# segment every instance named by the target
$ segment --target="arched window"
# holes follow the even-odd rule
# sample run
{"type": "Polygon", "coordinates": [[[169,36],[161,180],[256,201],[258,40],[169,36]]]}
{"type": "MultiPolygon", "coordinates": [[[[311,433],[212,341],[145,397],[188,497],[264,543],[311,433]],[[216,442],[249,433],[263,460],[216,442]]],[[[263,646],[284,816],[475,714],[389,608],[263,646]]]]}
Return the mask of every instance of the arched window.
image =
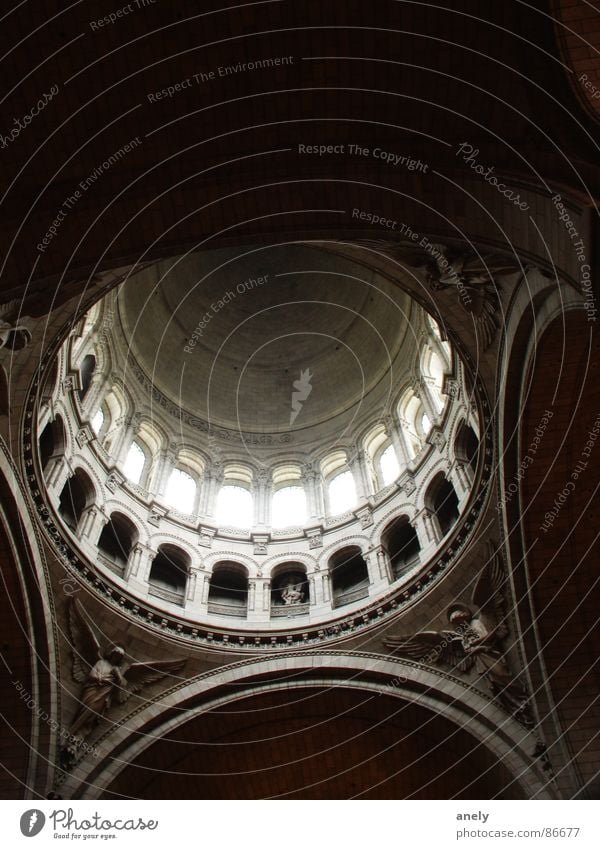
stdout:
{"type": "Polygon", "coordinates": [[[52,458],[63,456],[65,449],[65,440],[66,438],[64,425],[60,416],[57,415],[55,419],[47,424],[41,434],[39,439],[40,459],[42,469],[45,470],[49,462],[52,458]]]}
{"type": "Polygon", "coordinates": [[[271,618],[302,615],[308,612],[309,596],[309,588],[306,573],[306,567],[300,563],[293,561],[279,565],[272,577],[271,588],[271,618]]]}
{"type": "Polygon", "coordinates": [[[285,486],[279,489],[274,493],[272,501],[272,526],[275,528],[282,528],[303,525],[307,519],[307,513],[306,496],[303,487],[298,485],[292,486],[285,486]]]}
{"type": "Polygon", "coordinates": [[[479,440],[474,430],[463,421],[458,430],[455,442],[455,455],[458,460],[468,466],[474,474],[476,469],[479,450],[479,440]]]}
{"type": "Polygon", "coordinates": [[[91,384],[93,375],[96,367],[96,357],[92,354],[87,354],[83,359],[80,368],[81,389],[79,391],[79,398],[81,402],[87,393],[91,384]]]}
{"type": "Polygon", "coordinates": [[[423,369],[423,374],[429,378],[428,384],[435,407],[438,413],[442,411],[445,405],[445,398],[442,393],[444,380],[445,366],[438,354],[429,348],[426,348],[422,359],[423,369]]]}
{"type": "Polygon", "coordinates": [[[105,418],[103,410],[100,407],[96,412],[91,421],[91,425],[92,429],[97,436],[102,428],[105,418]]]}
{"type": "Polygon", "coordinates": [[[145,454],[141,446],[135,440],[130,447],[123,465],[123,471],[128,480],[135,484],[139,485],[144,468],[146,460],[145,454]]]}
{"type": "Polygon", "coordinates": [[[402,427],[409,456],[413,458],[419,454],[423,447],[425,437],[431,426],[431,422],[425,413],[422,402],[411,388],[404,393],[398,407],[398,415],[402,427]]]}
{"type": "Polygon", "coordinates": [[[165,501],[171,506],[182,513],[193,514],[195,504],[197,487],[196,482],[192,476],[181,469],[176,468],[171,471],[165,494],[165,501]]]}
{"type": "Polygon", "coordinates": [[[58,511],[66,525],[75,532],[85,509],[95,501],[95,490],[92,482],[88,475],[81,469],[77,469],[73,475],[67,480],[60,495],[58,511]]]}
{"type": "Polygon", "coordinates": [[[221,487],[217,500],[216,511],[216,520],[218,524],[241,528],[250,528],[253,524],[253,500],[252,493],[244,487],[232,484],[226,484],[221,487]]]}
{"type": "Polygon", "coordinates": [[[208,613],[228,616],[245,617],[247,608],[248,586],[247,572],[244,567],[234,562],[224,562],[216,565],[211,576],[208,599],[208,613]]]}
{"type": "Polygon", "coordinates": [[[386,486],[396,480],[400,472],[400,468],[394,447],[391,443],[384,449],[379,458],[379,465],[381,472],[381,477],[383,485],[386,486]]]}
{"type": "Polygon", "coordinates": [[[356,506],[357,501],[357,497],[354,479],[353,475],[351,471],[343,471],[330,480],[328,486],[329,511],[332,516],[339,515],[352,509],[356,506]]]}
{"type": "Polygon", "coordinates": [[[329,568],[332,584],[333,601],[334,607],[352,603],[367,596],[369,583],[368,568],[360,550],[357,546],[349,546],[333,554],[329,562],[329,568]]]}
{"type": "Polygon", "coordinates": [[[407,516],[401,516],[391,522],[385,529],[382,535],[382,542],[389,556],[394,578],[397,579],[419,562],[420,544],[416,533],[407,516]]]}
{"type": "Polygon", "coordinates": [[[451,482],[450,482],[441,471],[432,480],[427,489],[425,496],[425,505],[434,515],[442,537],[445,536],[451,529],[456,522],[459,516],[459,509],[458,498],[451,482]]]}
{"type": "Polygon", "coordinates": [[[190,559],[188,555],[176,546],[169,544],[165,544],[160,546],[151,566],[149,577],[149,590],[151,594],[173,603],[183,605],[185,598],[185,593],[190,563],[190,559]]]}
{"type": "Polygon", "coordinates": [[[117,573],[122,575],[138,535],[135,526],[127,517],[119,513],[113,513],[102,531],[98,541],[98,550],[116,569],[117,573]]]}

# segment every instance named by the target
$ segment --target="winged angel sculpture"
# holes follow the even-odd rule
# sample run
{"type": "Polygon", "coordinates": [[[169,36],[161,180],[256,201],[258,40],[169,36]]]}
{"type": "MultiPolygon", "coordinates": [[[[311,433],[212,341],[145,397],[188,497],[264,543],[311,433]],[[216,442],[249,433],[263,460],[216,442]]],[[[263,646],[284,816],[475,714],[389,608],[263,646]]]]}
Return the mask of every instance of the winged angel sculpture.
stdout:
{"type": "Polygon", "coordinates": [[[497,277],[522,270],[518,262],[499,253],[482,254],[470,247],[452,247],[427,241],[418,243],[399,243],[393,246],[383,241],[369,240],[361,243],[373,247],[380,247],[395,259],[415,269],[424,269],[426,280],[432,291],[454,291],[458,297],[458,302],[464,311],[472,316],[484,351],[491,344],[499,327],[498,316],[499,299],[497,277]]]}
{"type": "Polygon", "coordinates": [[[511,672],[502,649],[502,642],[509,632],[506,624],[505,591],[506,578],[500,558],[496,554],[484,569],[473,590],[472,603],[479,611],[475,614],[468,605],[458,602],[453,603],[447,610],[447,618],[454,630],[436,631],[423,631],[411,636],[401,636],[384,640],[384,645],[399,656],[434,664],[443,664],[455,670],[466,672],[473,671],[479,676],[487,679],[494,697],[513,717],[527,727],[533,725],[526,692],[521,680],[511,672]]]}
{"type": "Polygon", "coordinates": [[[71,738],[77,746],[115,703],[123,704],[133,694],[169,675],[174,675],[183,668],[186,660],[170,660],[141,662],[128,664],[125,660],[125,649],[116,643],[103,650],[81,604],[75,599],[71,599],[69,610],[69,628],[71,640],[73,664],[72,673],[75,680],[83,684],[78,711],[70,727],[71,738]]]}

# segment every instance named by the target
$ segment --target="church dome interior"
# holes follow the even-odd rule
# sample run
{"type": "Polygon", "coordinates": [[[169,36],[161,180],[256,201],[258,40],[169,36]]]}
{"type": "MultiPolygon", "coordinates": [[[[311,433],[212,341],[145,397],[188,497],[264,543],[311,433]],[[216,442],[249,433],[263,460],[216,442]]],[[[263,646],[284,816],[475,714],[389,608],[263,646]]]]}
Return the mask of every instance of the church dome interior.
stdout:
{"type": "MultiPolygon", "coordinates": [[[[0,703],[4,723],[0,798],[19,804],[23,837],[32,818],[51,835],[50,812],[151,803],[167,823],[167,802],[344,799],[402,800],[444,801],[462,812],[498,802],[521,824],[520,801],[541,801],[554,817],[557,803],[591,802],[600,795],[598,568],[600,216],[600,32],[597,9],[584,0],[398,2],[259,0],[171,4],[140,0],[113,10],[95,0],[68,5],[49,0],[36,13],[19,3],[2,18],[0,351],[0,644],[5,678],[0,703]]],[[[230,818],[231,840],[282,840],[283,813],[266,829],[250,829],[245,817],[230,818]]],[[[428,845],[446,819],[432,816],[411,836],[428,845]]],[[[344,841],[351,816],[330,820],[321,837],[344,841]]]]}

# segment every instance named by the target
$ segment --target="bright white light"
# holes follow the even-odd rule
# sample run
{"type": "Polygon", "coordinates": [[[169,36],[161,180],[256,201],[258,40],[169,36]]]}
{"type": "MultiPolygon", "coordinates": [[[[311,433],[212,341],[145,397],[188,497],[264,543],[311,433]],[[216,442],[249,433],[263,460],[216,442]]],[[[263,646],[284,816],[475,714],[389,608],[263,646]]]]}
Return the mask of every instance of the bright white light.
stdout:
{"type": "Polygon", "coordinates": [[[134,441],[129,450],[123,466],[124,473],[128,480],[135,484],[139,484],[145,463],[145,455],[141,447],[134,441]]]}
{"type": "Polygon", "coordinates": [[[291,486],[281,488],[274,493],[272,501],[272,527],[279,528],[297,526],[301,526],[306,522],[307,516],[305,492],[301,486],[291,486]]]}
{"type": "Polygon", "coordinates": [[[196,493],[196,482],[189,474],[179,469],[173,469],[169,478],[165,494],[165,500],[170,506],[183,513],[190,514],[193,512],[196,493]]]}
{"type": "Polygon", "coordinates": [[[382,453],[380,459],[380,464],[382,481],[384,486],[391,484],[399,475],[400,469],[393,445],[389,445],[382,453]]]}
{"type": "Polygon", "coordinates": [[[253,500],[251,492],[243,487],[232,485],[226,485],[221,488],[218,496],[216,510],[216,519],[218,524],[242,528],[250,528],[254,524],[253,517],[253,500]]]}
{"type": "Polygon", "coordinates": [[[424,434],[428,434],[431,428],[431,422],[429,418],[426,413],[423,413],[421,421],[422,426],[424,434]]]}
{"type": "Polygon", "coordinates": [[[357,499],[353,475],[350,471],[346,471],[339,474],[331,480],[328,486],[330,515],[338,515],[351,509],[356,505],[357,499]]]}
{"type": "Polygon", "coordinates": [[[101,408],[99,408],[92,419],[91,424],[93,430],[96,435],[98,435],[102,427],[104,420],[104,414],[101,408]]]}

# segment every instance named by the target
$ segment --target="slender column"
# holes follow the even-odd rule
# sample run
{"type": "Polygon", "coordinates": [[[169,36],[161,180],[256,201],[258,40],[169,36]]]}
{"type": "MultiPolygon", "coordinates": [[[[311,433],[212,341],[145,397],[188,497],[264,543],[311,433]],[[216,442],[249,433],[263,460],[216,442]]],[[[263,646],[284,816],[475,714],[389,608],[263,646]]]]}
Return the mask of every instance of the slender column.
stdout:
{"type": "Polygon", "coordinates": [[[168,479],[175,465],[177,457],[177,450],[175,444],[171,444],[160,451],[149,476],[148,490],[157,496],[163,496],[165,492],[168,479]]]}
{"type": "Polygon", "coordinates": [[[413,381],[413,389],[421,401],[425,409],[425,411],[431,422],[433,425],[439,414],[434,401],[429,383],[429,379],[422,375],[420,380],[413,381]]]}
{"type": "Polygon", "coordinates": [[[386,434],[390,439],[395,450],[401,473],[405,469],[410,461],[410,453],[405,440],[405,436],[399,424],[393,415],[389,415],[384,418],[384,426],[386,434]]]}
{"type": "Polygon", "coordinates": [[[49,460],[45,474],[47,487],[50,491],[55,493],[58,498],[70,474],[70,470],[65,456],[58,456],[49,460]]]}
{"type": "Polygon", "coordinates": [[[270,525],[271,515],[272,477],[271,471],[267,469],[261,468],[257,473],[256,478],[253,508],[254,508],[254,525],[257,526],[265,527],[270,525]]]}
{"type": "Polygon", "coordinates": [[[271,582],[268,578],[262,581],[262,609],[266,617],[270,617],[271,599],[271,582]]]}
{"type": "Polygon", "coordinates": [[[440,540],[440,534],[433,513],[427,509],[423,509],[414,518],[412,523],[416,531],[422,546],[420,555],[423,562],[436,551],[437,545],[440,540]]]}
{"type": "Polygon", "coordinates": [[[464,503],[468,498],[470,493],[472,480],[466,466],[462,463],[458,463],[449,471],[449,479],[453,485],[458,498],[459,504],[462,507],[464,503]]]}
{"type": "Polygon", "coordinates": [[[357,498],[359,502],[366,500],[368,491],[367,482],[366,456],[364,450],[355,448],[349,457],[348,464],[352,472],[356,488],[357,498]]]}
{"type": "Polygon", "coordinates": [[[133,415],[126,422],[124,433],[117,452],[112,452],[117,464],[124,463],[130,448],[139,429],[140,423],[140,417],[137,415],[133,415]]]}
{"type": "Polygon", "coordinates": [[[205,515],[212,518],[215,514],[218,493],[224,477],[222,464],[218,463],[214,463],[207,469],[207,486],[205,506],[205,515]]]}
{"type": "Polygon", "coordinates": [[[315,503],[316,514],[314,518],[321,519],[325,516],[327,511],[326,506],[326,485],[320,470],[315,473],[314,481],[315,503]]]}
{"type": "Polygon", "coordinates": [[[83,513],[78,526],[79,533],[78,534],[81,539],[85,538],[91,545],[96,545],[102,529],[109,519],[97,506],[93,505],[83,513]]]}
{"type": "Polygon", "coordinates": [[[138,542],[134,548],[130,559],[131,567],[130,571],[126,572],[126,580],[133,593],[136,592],[142,596],[147,595],[149,589],[148,585],[150,572],[152,563],[156,555],[156,551],[138,542]]]}
{"type": "Polygon", "coordinates": [[[303,465],[302,474],[302,481],[305,492],[307,507],[307,514],[310,520],[319,517],[319,510],[316,485],[317,472],[311,463],[307,463],[303,465]]]}
{"type": "Polygon", "coordinates": [[[92,377],[90,385],[81,405],[82,413],[83,417],[88,417],[94,412],[100,404],[100,397],[102,396],[104,388],[106,384],[106,376],[100,373],[94,373],[92,377]]]}

